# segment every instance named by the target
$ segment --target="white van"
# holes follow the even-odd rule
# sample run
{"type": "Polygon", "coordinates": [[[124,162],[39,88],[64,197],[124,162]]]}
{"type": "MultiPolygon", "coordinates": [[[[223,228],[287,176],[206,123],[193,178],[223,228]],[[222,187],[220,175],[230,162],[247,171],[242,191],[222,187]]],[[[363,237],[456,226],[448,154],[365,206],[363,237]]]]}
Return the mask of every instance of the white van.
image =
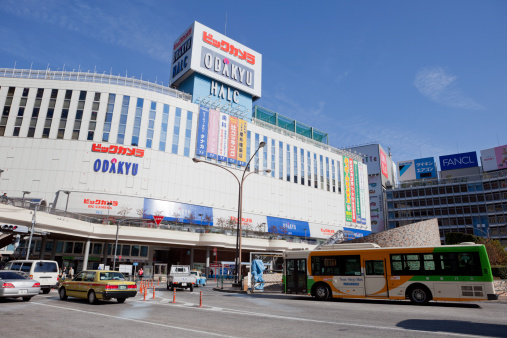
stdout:
{"type": "Polygon", "coordinates": [[[21,271],[27,273],[31,279],[38,281],[44,294],[49,293],[52,288],[56,288],[59,280],[59,269],[57,261],[43,260],[14,260],[16,261],[11,261],[6,265],[5,269],[21,271]]]}

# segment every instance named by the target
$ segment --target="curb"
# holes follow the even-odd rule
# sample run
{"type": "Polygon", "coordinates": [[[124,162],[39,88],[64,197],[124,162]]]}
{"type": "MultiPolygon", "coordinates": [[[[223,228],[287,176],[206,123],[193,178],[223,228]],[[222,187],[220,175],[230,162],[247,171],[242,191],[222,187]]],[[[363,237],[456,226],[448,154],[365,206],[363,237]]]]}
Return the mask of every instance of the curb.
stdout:
{"type": "Polygon", "coordinates": [[[215,291],[227,293],[233,293],[244,294],[248,294],[248,291],[238,290],[225,289],[217,288],[213,288],[213,291],[215,291]]]}

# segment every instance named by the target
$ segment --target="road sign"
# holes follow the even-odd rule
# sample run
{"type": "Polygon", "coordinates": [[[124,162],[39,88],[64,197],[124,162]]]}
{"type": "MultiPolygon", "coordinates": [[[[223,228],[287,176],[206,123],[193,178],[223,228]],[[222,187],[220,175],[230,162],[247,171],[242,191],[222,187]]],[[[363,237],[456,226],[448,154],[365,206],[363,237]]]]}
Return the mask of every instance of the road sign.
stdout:
{"type": "Polygon", "coordinates": [[[120,254],[119,257],[120,261],[122,257],[120,254]]]}
{"type": "Polygon", "coordinates": [[[164,216],[160,215],[154,215],[153,218],[157,226],[160,225],[161,222],[164,218],[164,216]]]}
{"type": "Polygon", "coordinates": [[[133,266],[138,266],[138,262],[133,262],[133,266]]]}

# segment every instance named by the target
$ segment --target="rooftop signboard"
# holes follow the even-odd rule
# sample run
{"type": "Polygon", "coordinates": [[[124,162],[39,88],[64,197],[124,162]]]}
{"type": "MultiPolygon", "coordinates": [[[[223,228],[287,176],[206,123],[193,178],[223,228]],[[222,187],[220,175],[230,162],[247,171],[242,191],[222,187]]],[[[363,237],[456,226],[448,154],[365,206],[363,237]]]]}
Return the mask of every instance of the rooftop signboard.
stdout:
{"type": "Polygon", "coordinates": [[[483,169],[485,171],[491,171],[503,169],[507,169],[507,145],[503,145],[498,147],[481,150],[481,154],[483,169]]]}
{"type": "Polygon", "coordinates": [[[440,167],[441,171],[451,170],[458,169],[473,167],[477,167],[478,165],[477,157],[476,152],[470,152],[466,153],[455,154],[442,156],[439,157],[440,163],[440,167]]]}

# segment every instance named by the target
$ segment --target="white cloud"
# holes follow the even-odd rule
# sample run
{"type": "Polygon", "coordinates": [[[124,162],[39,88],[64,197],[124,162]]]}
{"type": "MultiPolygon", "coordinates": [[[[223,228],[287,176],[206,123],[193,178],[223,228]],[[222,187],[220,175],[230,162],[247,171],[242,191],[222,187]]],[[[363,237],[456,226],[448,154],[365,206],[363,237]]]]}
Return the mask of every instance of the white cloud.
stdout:
{"type": "Polygon", "coordinates": [[[484,106],[465,96],[465,95],[457,85],[457,77],[447,73],[442,67],[434,67],[430,68],[424,68],[417,73],[414,81],[414,85],[420,93],[432,101],[445,106],[470,110],[478,110],[485,109],[484,106]]]}

